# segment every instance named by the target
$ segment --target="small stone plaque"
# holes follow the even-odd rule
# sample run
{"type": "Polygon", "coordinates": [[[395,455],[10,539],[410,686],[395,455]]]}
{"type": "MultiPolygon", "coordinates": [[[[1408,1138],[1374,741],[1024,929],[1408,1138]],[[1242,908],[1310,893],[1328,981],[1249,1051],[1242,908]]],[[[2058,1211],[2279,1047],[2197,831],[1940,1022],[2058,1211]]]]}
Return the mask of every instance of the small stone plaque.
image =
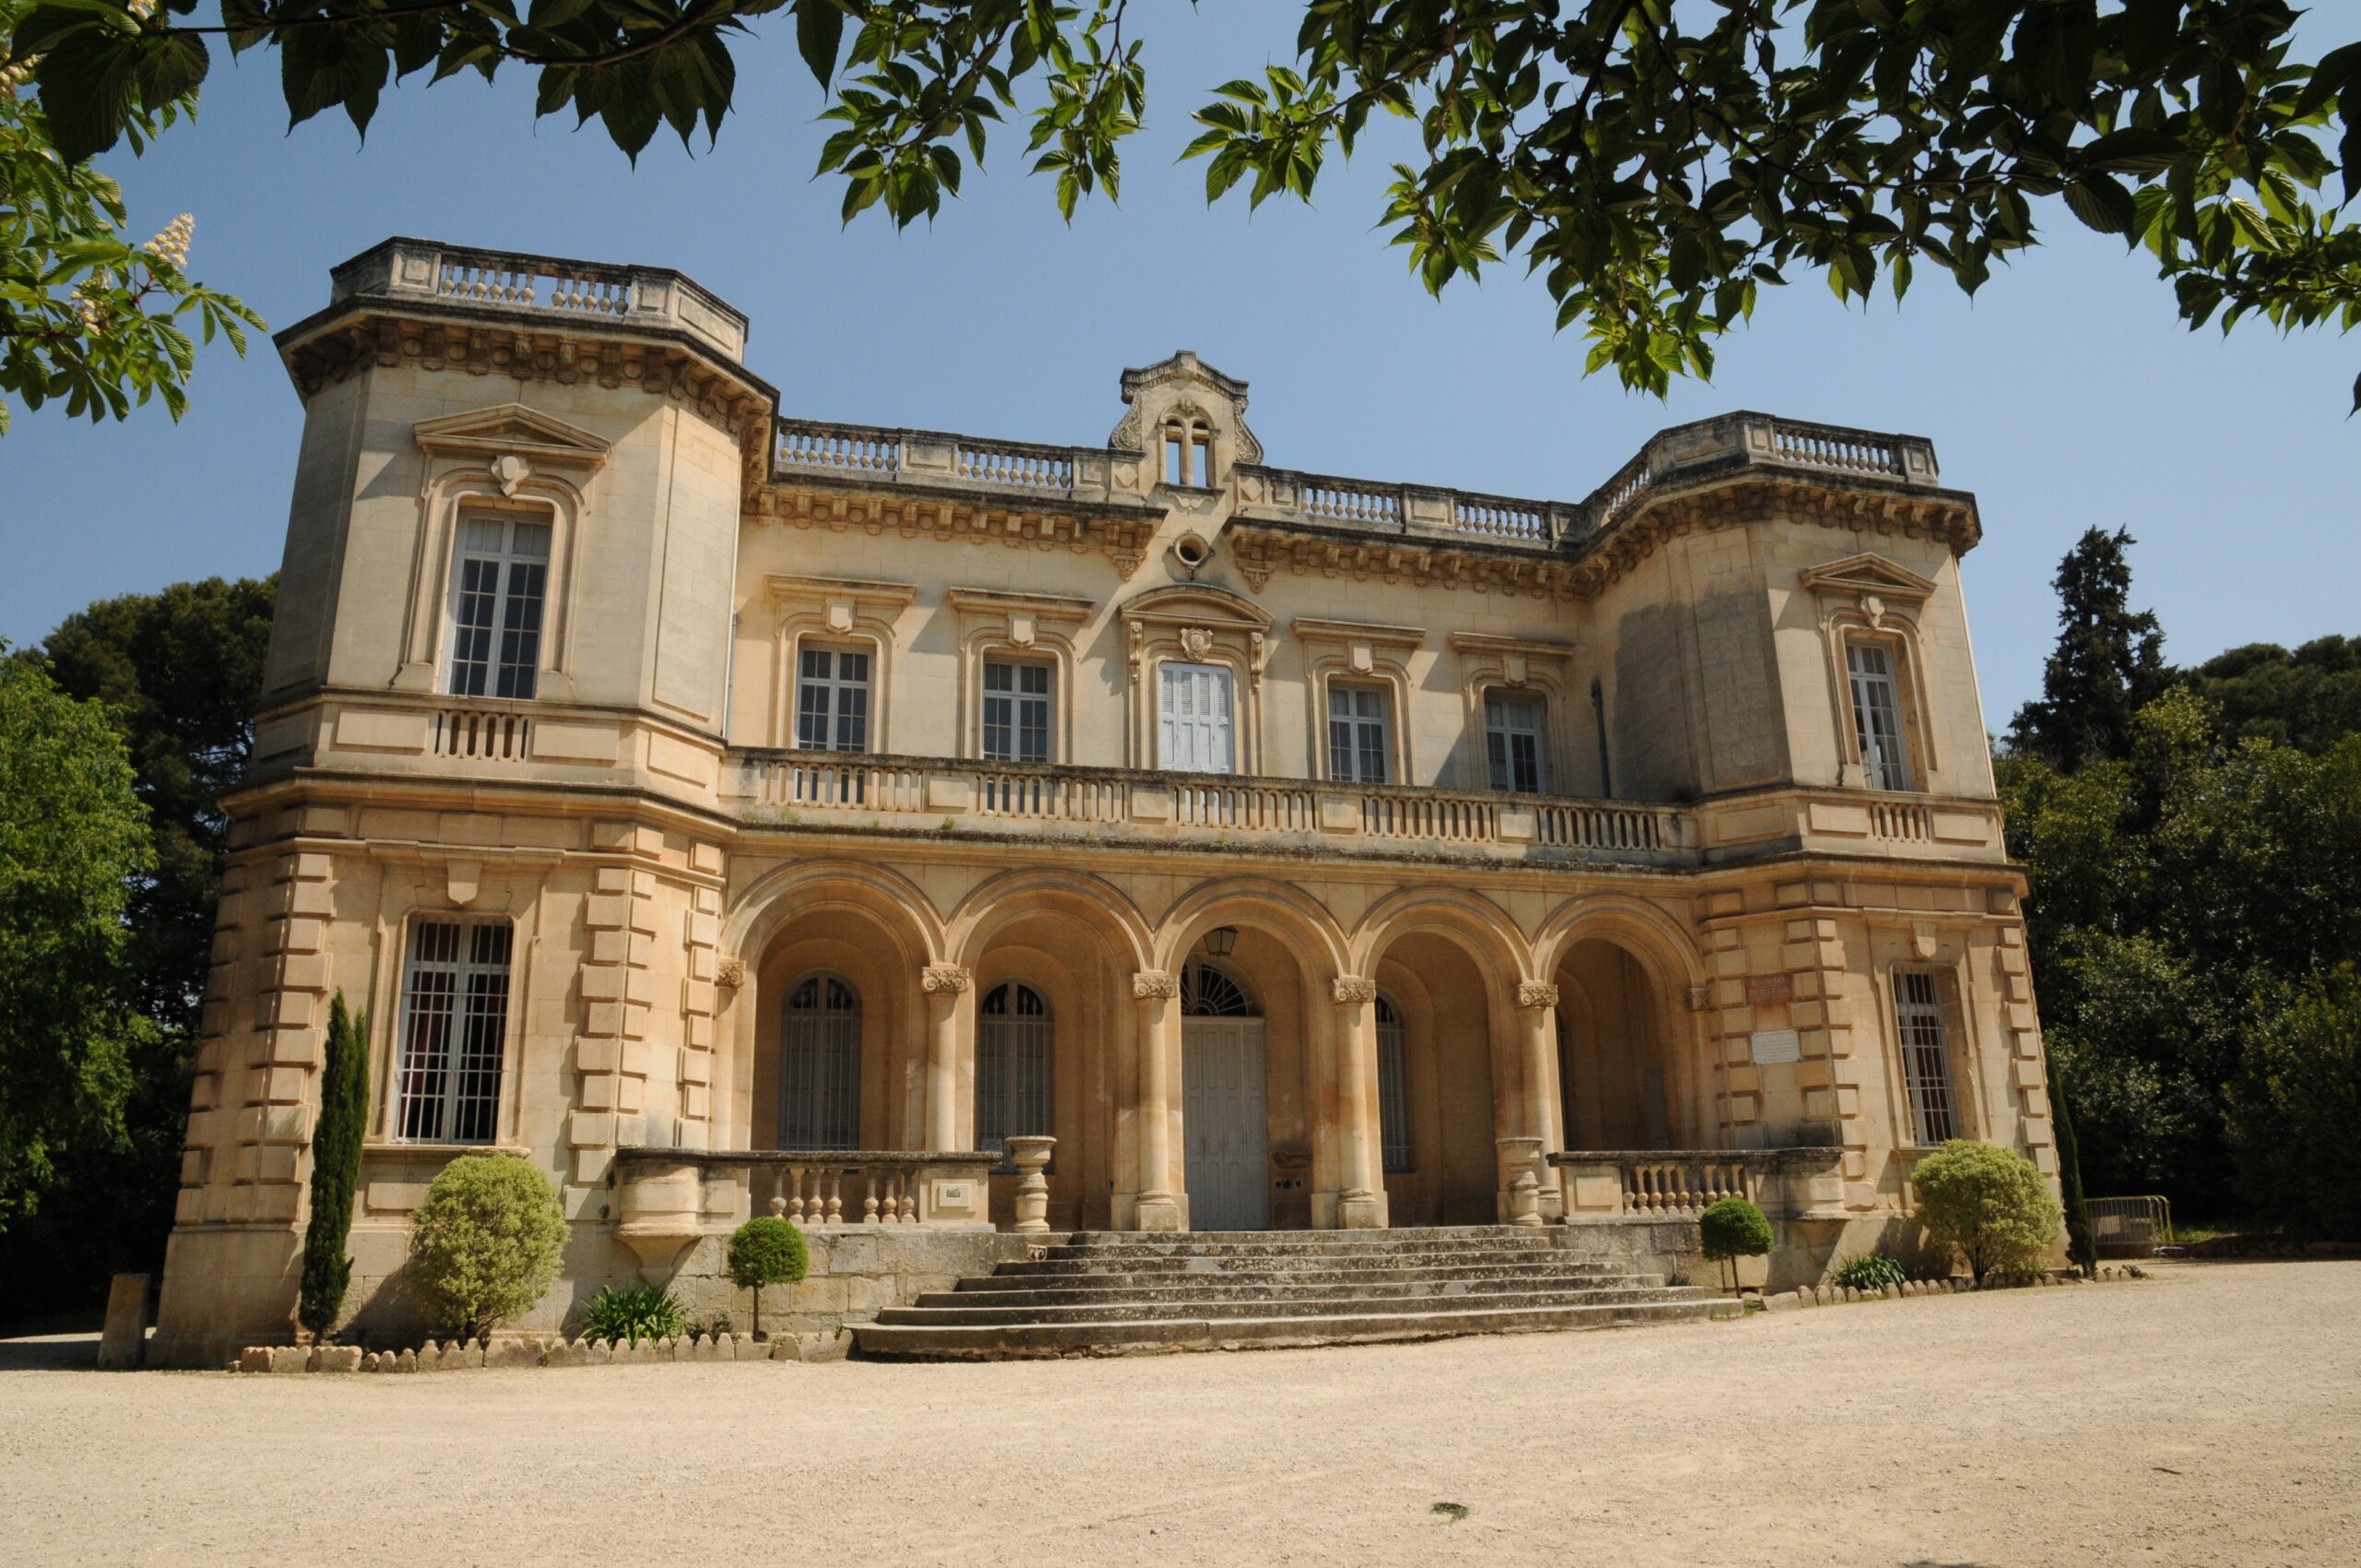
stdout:
{"type": "Polygon", "coordinates": [[[1792,1000],[1792,978],[1785,972],[1780,974],[1749,977],[1746,982],[1746,1000],[1750,1004],[1786,1003],[1792,1000]]]}
{"type": "Polygon", "coordinates": [[[1757,1065],[1793,1063],[1800,1059],[1799,1036],[1793,1028],[1754,1032],[1750,1039],[1751,1063],[1757,1065]]]}

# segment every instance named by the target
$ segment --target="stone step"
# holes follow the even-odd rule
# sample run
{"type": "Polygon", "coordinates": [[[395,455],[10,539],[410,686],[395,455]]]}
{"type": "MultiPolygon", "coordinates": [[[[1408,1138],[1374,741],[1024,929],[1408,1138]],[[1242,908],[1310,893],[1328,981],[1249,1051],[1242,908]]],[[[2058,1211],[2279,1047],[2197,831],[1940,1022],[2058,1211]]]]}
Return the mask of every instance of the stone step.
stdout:
{"type": "Polygon", "coordinates": [[[1557,1307],[1581,1307],[1690,1301],[1708,1294],[1693,1288],[1634,1287],[1624,1288],[1465,1292],[1453,1295],[1328,1298],[1213,1300],[1192,1298],[1166,1301],[1128,1300],[1071,1304],[981,1305],[973,1299],[949,1306],[924,1300],[919,1304],[881,1310],[875,1322],[889,1326],[1052,1324],[1316,1318],[1557,1307]]]}
{"type": "Polygon", "coordinates": [[[1115,1255],[1287,1255],[1351,1253],[1406,1256],[1427,1252],[1477,1249],[1525,1252],[1572,1251],[1573,1238],[1562,1229],[1499,1226],[1440,1229],[1269,1232],[1183,1232],[1180,1233],[1080,1232],[1050,1246],[1052,1256],[1091,1257],[1115,1255]]]}
{"type": "Polygon", "coordinates": [[[1041,1297],[1105,1293],[1134,1294],[1145,1300],[1198,1296],[1209,1299],[1234,1299],[1256,1295],[1429,1293],[1469,1289],[1608,1288],[1639,1280],[1662,1284],[1661,1277],[1635,1275],[1606,1267],[1568,1268],[1536,1265],[1517,1268],[1305,1271],[1277,1275],[1215,1276],[1129,1273],[1050,1276],[1004,1274],[963,1279],[947,1294],[1041,1297]]]}
{"type": "Polygon", "coordinates": [[[1354,1313],[1315,1317],[1195,1318],[1096,1323],[1026,1323],[988,1325],[864,1324],[853,1326],[857,1344],[863,1357],[914,1360],[995,1360],[1287,1348],[1425,1339],[1493,1333],[1575,1330],[1707,1319],[1737,1313],[1739,1304],[1694,1289],[1679,1299],[1483,1309],[1354,1313]]]}
{"type": "Polygon", "coordinates": [[[1219,1277],[1258,1273],[1277,1277],[1328,1270],[1390,1270],[1405,1268],[1507,1268],[1535,1266],[1607,1266],[1608,1261],[1575,1252],[1524,1252],[1473,1248],[1398,1255],[1380,1253],[1204,1253],[1180,1255],[1121,1254],[1086,1257],[1051,1255],[1042,1259],[1007,1262],[1000,1265],[1002,1272],[1035,1276],[1077,1276],[1113,1272],[1219,1277]]]}

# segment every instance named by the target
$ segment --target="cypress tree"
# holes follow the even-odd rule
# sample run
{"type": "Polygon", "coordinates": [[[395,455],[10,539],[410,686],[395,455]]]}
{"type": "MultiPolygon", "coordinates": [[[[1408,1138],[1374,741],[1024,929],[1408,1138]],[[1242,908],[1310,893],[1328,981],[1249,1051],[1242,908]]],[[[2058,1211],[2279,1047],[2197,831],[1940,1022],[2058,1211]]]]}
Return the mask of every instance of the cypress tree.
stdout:
{"type": "Polygon", "coordinates": [[[2070,1261],[2082,1268],[2086,1278],[2095,1276],[2097,1265],[2094,1235],[2089,1219],[2085,1189],[2079,1161],[2079,1152],[2065,1084],[2058,1074],[2054,1059],[2048,1063],[2050,1107],[2059,1163],[2063,1203],[2070,1261]]]}
{"type": "Polygon", "coordinates": [[[350,1276],[351,1261],[346,1253],[360,1169],[368,1100],[366,1018],[350,1014],[340,990],[332,1001],[322,1083],[322,1105],[314,1137],[310,1218],[305,1239],[298,1310],[298,1322],[316,1337],[325,1337],[337,1322],[350,1276]]]}
{"type": "Polygon", "coordinates": [[[2124,758],[2130,754],[2132,715],[2164,693],[2174,676],[2162,657],[2163,635],[2153,612],[2130,612],[2127,604],[2132,578],[2126,550],[2137,541],[2121,528],[2112,534],[2093,526],[2063,559],[2053,583],[2060,598],[2058,639],[2045,669],[2043,698],[2022,707],[2011,724],[2011,748],[2039,756],[2062,772],[2076,772],[2086,761],[2124,758]]]}

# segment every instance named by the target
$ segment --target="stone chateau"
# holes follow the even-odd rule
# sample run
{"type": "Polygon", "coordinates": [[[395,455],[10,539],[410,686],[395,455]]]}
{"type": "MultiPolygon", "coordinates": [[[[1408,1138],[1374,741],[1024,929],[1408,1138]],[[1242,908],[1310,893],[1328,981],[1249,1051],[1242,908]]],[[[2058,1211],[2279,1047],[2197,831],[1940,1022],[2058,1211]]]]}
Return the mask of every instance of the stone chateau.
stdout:
{"type": "Polygon", "coordinates": [[[1743,1191],[1774,1215],[1776,1287],[1815,1281],[1833,1256],[1907,1241],[1913,1161],[1949,1136],[1984,1138],[2056,1168],[2015,869],[2005,859],[1957,564],[1981,533],[1973,496],[1943,486],[1930,443],[1743,412],[1667,430],[1583,501],[1527,500],[1274,467],[1247,421],[1248,386],[1185,352],[1121,375],[1121,416],[1102,445],[1060,445],[790,418],[744,360],[748,319],[679,273],[391,240],[334,269],[330,303],[276,339],[306,410],[254,768],[239,794],[155,1359],[208,1365],[289,1333],[328,999],[339,991],[372,1020],[372,1119],[354,1234],[353,1332],[389,1344],[421,1329],[398,1277],[408,1215],[450,1158],[507,1150],[550,1173],[574,1222],[564,1277],[519,1332],[553,1333],[602,1284],[650,1278],[727,1310],[718,1241],[752,1213],[787,1213],[813,1236],[816,1274],[773,1308],[806,1325],[875,1317],[1050,1232],[1268,1232],[1540,1224],[1590,1255],[1678,1261],[1703,1203],[1743,1191]]]}

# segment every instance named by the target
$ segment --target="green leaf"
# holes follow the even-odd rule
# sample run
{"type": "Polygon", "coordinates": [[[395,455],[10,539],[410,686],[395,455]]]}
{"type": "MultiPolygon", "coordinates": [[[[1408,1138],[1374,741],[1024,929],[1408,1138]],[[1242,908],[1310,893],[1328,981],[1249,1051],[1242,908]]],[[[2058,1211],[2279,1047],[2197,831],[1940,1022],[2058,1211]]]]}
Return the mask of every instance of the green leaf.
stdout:
{"type": "Polygon", "coordinates": [[[2094,173],[2070,183],[2063,193],[2070,210],[2089,228],[2104,233],[2132,233],[2139,213],[2131,192],[2107,174],[2094,173]]]}
{"type": "Polygon", "coordinates": [[[801,57],[820,85],[826,88],[835,76],[846,16],[831,0],[797,0],[795,10],[798,47],[801,57]]]}

